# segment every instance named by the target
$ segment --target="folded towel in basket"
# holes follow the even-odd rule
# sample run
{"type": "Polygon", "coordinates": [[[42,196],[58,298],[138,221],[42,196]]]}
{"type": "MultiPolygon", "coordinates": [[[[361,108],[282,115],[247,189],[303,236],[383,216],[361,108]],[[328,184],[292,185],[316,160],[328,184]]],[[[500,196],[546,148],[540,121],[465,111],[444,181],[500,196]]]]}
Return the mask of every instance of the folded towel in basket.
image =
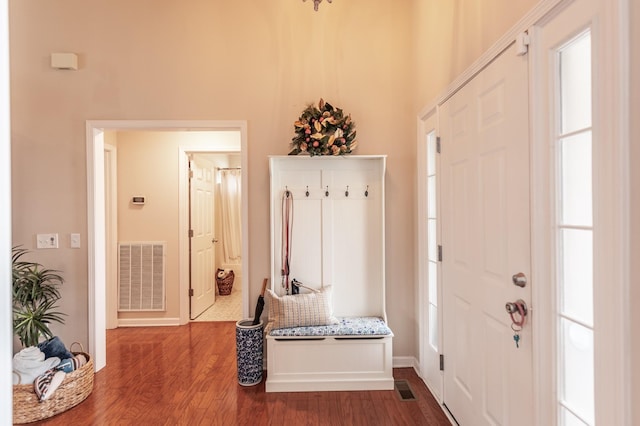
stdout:
{"type": "Polygon", "coordinates": [[[64,372],[54,369],[50,369],[43,374],[37,377],[34,382],[34,390],[40,401],[41,402],[49,398],[61,384],[66,376],[64,372]]]}
{"type": "Polygon", "coordinates": [[[16,384],[29,384],[33,383],[35,378],[42,374],[46,371],[54,367],[60,363],[60,359],[56,357],[52,357],[45,359],[45,355],[39,348],[32,346],[23,349],[14,355],[13,360],[13,370],[19,374],[15,377],[19,377],[19,383],[13,383],[16,384]]]}
{"type": "Polygon", "coordinates": [[[222,279],[226,278],[232,270],[230,269],[218,269],[217,278],[222,279]]]}

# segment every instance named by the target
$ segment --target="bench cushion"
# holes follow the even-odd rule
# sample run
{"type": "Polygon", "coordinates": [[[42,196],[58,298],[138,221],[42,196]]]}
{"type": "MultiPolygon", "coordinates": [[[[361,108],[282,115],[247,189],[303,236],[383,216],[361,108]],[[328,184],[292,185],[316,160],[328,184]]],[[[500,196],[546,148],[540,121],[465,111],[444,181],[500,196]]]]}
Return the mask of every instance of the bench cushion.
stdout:
{"type": "Polygon", "coordinates": [[[338,324],[319,326],[291,327],[292,328],[278,328],[268,327],[267,334],[274,337],[311,336],[380,336],[391,335],[392,332],[383,319],[379,317],[338,317],[338,324]]]}

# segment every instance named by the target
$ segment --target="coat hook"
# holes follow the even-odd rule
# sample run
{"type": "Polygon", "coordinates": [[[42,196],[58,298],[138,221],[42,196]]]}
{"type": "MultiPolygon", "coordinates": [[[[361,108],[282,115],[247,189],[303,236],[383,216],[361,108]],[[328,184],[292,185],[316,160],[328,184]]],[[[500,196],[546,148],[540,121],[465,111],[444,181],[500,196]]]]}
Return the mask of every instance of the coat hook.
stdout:
{"type": "Polygon", "coordinates": [[[364,195],[366,196],[364,197],[368,197],[369,193],[368,188],[370,187],[367,185],[364,195]]]}
{"type": "Polygon", "coordinates": [[[348,185],[346,186],[345,197],[347,197],[349,196],[349,187],[348,185]]]}
{"type": "Polygon", "coordinates": [[[329,195],[328,184],[326,187],[325,196],[328,197],[329,195]]]}
{"type": "Polygon", "coordinates": [[[306,191],[305,193],[306,197],[309,197],[309,193],[310,195],[308,188],[308,186],[306,186],[306,191]]]}

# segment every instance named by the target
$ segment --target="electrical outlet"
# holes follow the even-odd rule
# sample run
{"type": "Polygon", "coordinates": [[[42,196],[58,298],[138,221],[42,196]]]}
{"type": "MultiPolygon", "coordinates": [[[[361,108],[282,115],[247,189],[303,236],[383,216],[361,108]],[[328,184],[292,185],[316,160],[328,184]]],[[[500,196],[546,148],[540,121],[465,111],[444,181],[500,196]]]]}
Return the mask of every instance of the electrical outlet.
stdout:
{"type": "Polygon", "coordinates": [[[70,236],[70,247],[73,248],[80,248],[81,246],[80,238],[80,234],[78,233],[71,233],[70,236]]]}
{"type": "Polygon", "coordinates": [[[52,233],[50,234],[37,234],[37,249],[57,249],[59,245],[58,244],[58,233],[52,233]]]}

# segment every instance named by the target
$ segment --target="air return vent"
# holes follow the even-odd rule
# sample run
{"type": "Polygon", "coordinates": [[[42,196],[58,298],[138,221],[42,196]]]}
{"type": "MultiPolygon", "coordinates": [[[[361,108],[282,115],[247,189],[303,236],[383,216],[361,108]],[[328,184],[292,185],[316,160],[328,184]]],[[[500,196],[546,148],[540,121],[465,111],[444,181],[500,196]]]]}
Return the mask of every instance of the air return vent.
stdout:
{"type": "Polygon", "coordinates": [[[417,400],[407,380],[395,380],[394,385],[396,391],[401,401],[412,401],[417,400]]]}
{"type": "Polygon", "coordinates": [[[127,243],[119,243],[119,280],[118,284],[119,294],[119,311],[165,311],[165,264],[164,260],[165,242],[129,242],[127,243]]]}

